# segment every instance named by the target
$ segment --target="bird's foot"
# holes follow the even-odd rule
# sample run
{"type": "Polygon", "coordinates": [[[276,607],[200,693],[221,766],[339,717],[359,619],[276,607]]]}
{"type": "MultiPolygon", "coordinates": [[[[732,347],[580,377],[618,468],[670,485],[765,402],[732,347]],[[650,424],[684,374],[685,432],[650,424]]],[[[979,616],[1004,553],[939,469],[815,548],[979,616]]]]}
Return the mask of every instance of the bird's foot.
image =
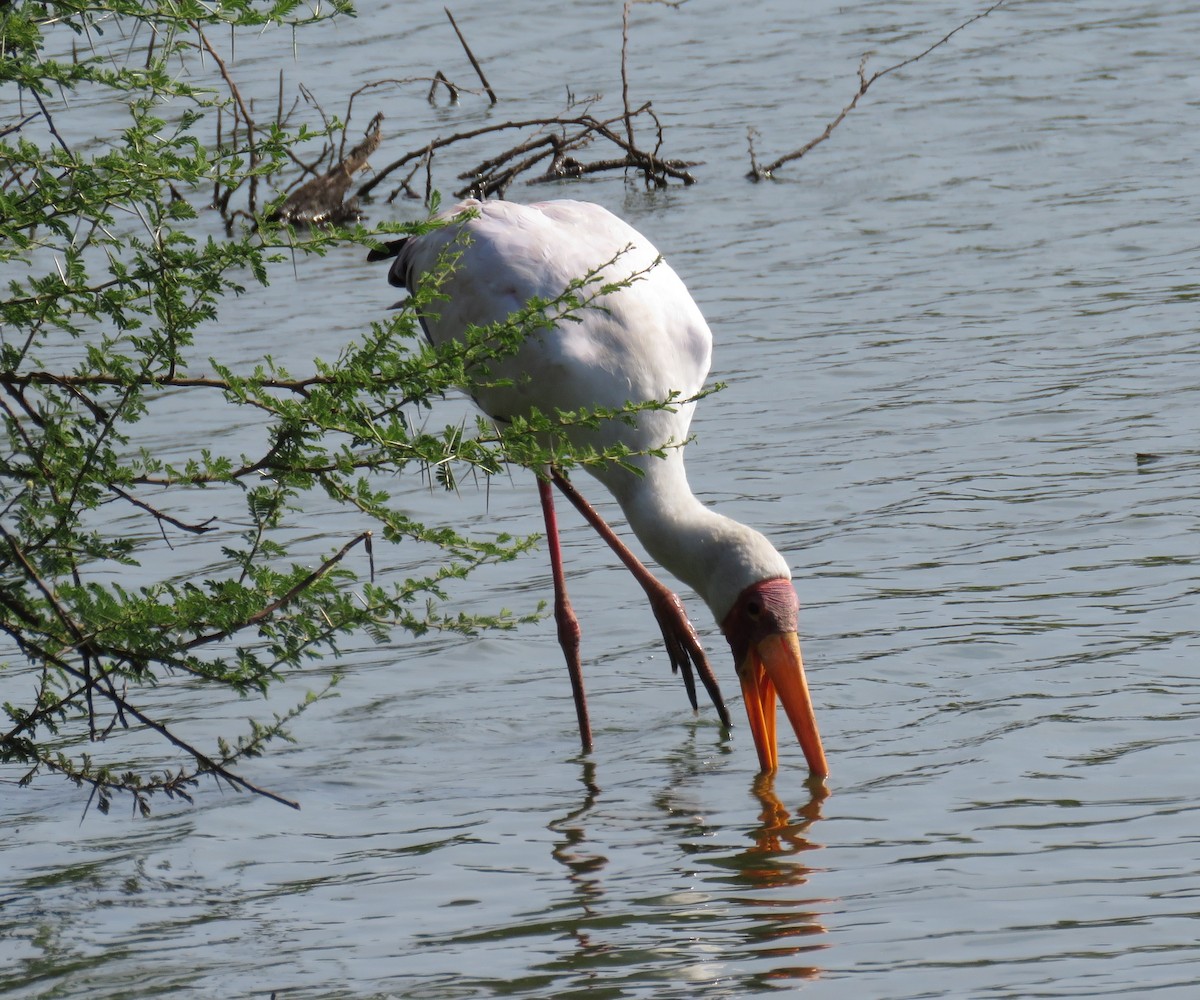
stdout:
{"type": "Polygon", "coordinates": [[[648,589],[651,608],[659,624],[673,672],[681,673],[693,709],[698,709],[695,679],[697,672],[724,726],[731,727],[731,720],[715,676],[699,638],[678,596],[660,583],[659,590],[652,592],[648,589]]]}

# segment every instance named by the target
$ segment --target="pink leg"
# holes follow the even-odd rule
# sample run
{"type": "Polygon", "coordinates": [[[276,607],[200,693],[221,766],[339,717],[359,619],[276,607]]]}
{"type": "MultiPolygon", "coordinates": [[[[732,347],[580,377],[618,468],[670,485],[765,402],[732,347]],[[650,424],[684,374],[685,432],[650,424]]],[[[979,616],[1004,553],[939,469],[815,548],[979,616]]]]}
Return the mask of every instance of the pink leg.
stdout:
{"type": "Polygon", "coordinates": [[[552,481],[608,544],[631,572],[649,597],[652,610],[660,626],[673,671],[682,673],[692,707],[698,708],[693,673],[693,667],[699,675],[724,726],[731,727],[731,721],[716,679],[695,631],[677,595],[655,578],[645,566],[611,529],[604,520],[559,471],[551,470],[552,481]]]}
{"type": "Polygon", "coordinates": [[[550,482],[538,477],[539,494],[545,522],[555,595],[554,613],[558,631],[558,636],[567,664],[573,692],[583,751],[592,751],[593,744],[584,688],[580,655],[581,629],[567,596],[553,492],[550,482]]]}

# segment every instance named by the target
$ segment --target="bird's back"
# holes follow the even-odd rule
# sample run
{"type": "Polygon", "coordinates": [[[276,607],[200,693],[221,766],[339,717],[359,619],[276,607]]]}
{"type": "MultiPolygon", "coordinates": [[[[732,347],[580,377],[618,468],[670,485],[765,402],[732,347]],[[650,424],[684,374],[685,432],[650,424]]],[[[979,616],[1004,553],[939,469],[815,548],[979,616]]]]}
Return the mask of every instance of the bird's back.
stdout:
{"type": "MultiPolygon", "coordinates": [[[[593,299],[570,317],[530,335],[514,355],[493,364],[493,374],[512,384],[469,387],[483,410],[500,420],[536,409],[545,414],[666,399],[674,392],[687,399],[701,389],[711,361],[711,332],[682,281],[644,236],[600,206],[568,200],[529,205],[466,201],[441,216],[449,220],[468,212],[468,217],[406,241],[391,269],[391,281],[414,290],[445,256],[456,258],[438,299],[421,319],[435,345],[460,337],[465,329],[500,322],[535,298],[556,301],[573,283],[596,271],[596,279],[578,293],[587,300],[605,284],[630,283],[593,299]]],[[[603,430],[586,435],[585,443],[601,447],[619,440],[638,450],[685,439],[693,406],[685,403],[673,413],[642,414],[634,428],[618,421],[606,422],[603,430]]]]}

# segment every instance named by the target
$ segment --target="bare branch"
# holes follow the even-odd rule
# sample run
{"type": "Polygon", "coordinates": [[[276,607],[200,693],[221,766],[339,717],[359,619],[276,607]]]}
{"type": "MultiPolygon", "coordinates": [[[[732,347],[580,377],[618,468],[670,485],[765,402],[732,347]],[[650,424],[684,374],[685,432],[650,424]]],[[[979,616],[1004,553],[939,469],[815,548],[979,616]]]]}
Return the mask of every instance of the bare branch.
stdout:
{"type": "Polygon", "coordinates": [[[448,8],[443,8],[454,30],[481,82],[488,96],[491,105],[497,104],[497,98],[488,81],[478,61],[467,43],[452,14],[448,8]]]}
{"type": "Polygon", "coordinates": [[[459,96],[458,89],[445,76],[440,70],[437,70],[431,84],[427,99],[430,104],[433,104],[437,86],[440,82],[447,90],[452,103],[457,103],[459,96]]]}
{"type": "MultiPolygon", "coordinates": [[[[619,147],[624,153],[623,158],[606,160],[590,165],[577,164],[584,169],[570,169],[558,174],[552,168],[539,181],[615,169],[636,169],[642,172],[648,184],[663,187],[672,179],[687,185],[695,183],[695,177],[687,171],[693,163],[676,159],[664,160],[633,145],[610,127],[626,119],[623,113],[607,119],[598,119],[589,114],[571,117],[555,116],[497,123],[433,140],[425,146],[412,150],[382,169],[358,189],[358,197],[366,196],[391,173],[413,161],[428,162],[434,151],[458,143],[503,131],[527,129],[541,130],[541,134],[520,143],[503,153],[490,157],[475,168],[458,176],[471,182],[456,194],[460,197],[470,194],[492,194],[505,189],[519,173],[552,155],[548,151],[529,158],[519,170],[501,167],[517,156],[557,141],[559,152],[581,148],[597,136],[619,147]],[[546,129],[558,129],[560,133],[547,133],[546,129]]],[[[652,114],[648,103],[632,111],[633,115],[652,114]]],[[[402,189],[398,188],[387,199],[393,201],[402,189]]]]}
{"type": "Polygon", "coordinates": [[[829,139],[834,131],[857,105],[860,98],[864,96],[875,81],[886,75],[915,63],[946,43],[956,34],[973,23],[987,16],[1004,4],[1007,0],[996,0],[991,6],[961,23],[920,53],[877,72],[868,77],[865,72],[868,55],[862,56],[858,69],[859,88],[850,101],[826,126],[821,133],[797,149],[778,158],[765,166],[759,165],[755,154],[753,140],[758,133],[753,129],[749,129],[748,136],[751,168],[747,176],[754,181],[772,179],[775,172],[783,165],[801,158],[818,145],[829,139]]]}

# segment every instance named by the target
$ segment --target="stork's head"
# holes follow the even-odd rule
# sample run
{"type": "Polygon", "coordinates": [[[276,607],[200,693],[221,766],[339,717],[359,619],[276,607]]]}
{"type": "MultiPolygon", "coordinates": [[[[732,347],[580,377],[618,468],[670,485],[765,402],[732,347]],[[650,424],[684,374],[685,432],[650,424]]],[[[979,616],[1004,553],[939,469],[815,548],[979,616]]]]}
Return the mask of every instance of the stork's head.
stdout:
{"type": "Polygon", "coordinates": [[[790,579],[774,578],[752,584],[743,590],[722,622],[722,628],[732,649],[753,737],[763,772],[773,772],[777,766],[776,715],[776,693],[781,701],[814,776],[826,777],[828,769],[806,681],[797,631],[798,600],[790,579]]]}

